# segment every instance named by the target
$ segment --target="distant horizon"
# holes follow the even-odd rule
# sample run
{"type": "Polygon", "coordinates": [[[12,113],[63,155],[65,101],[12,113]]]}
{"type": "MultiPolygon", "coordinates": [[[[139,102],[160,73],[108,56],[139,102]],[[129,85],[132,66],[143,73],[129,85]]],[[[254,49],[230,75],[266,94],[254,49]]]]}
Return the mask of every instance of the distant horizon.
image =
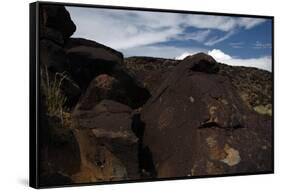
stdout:
{"type": "Polygon", "coordinates": [[[72,37],[78,37],[96,41],[123,53],[124,57],[140,56],[164,58],[175,59],[182,59],[186,56],[201,52],[203,52],[213,57],[218,61],[229,65],[238,66],[254,67],[265,70],[271,71],[272,59],[272,20],[267,18],[238,17],[175,13],[138,11],[132,10],[121,10],[83,7],[66,7],[70,15],[76,26],[76,30],[72,37]]]}

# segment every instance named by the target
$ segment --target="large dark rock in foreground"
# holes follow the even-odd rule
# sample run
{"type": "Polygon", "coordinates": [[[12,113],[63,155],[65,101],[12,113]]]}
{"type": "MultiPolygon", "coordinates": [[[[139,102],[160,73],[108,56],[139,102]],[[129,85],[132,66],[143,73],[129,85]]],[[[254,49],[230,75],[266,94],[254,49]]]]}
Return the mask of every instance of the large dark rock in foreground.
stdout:
{"type": "Polygon", "coordinates": [[[75,181],[81,182],[98,181],[100,180],[105,181],[119,180],[134,179],[139,179],[138,150],[138,139],[131,128],[132,119],[131,116],[132,110],[128,106],[109,100],[103,100],[97,105],[85,109],[81,106],[75,109],[73,113],[73,119],[72,123],[75,129],[75,135],[78,140],[81,152],[82,163],[80,172],[75,177],[75,181]]]}
{"type": "Polygon", "coordinates": [[[44,186],[69,184],[73,183],[71,176],[79,171],[80,165],[81,163],[79,146],[77,141],[72,130],[68,127],[62,124],[62,120],[56,116],[44,115],[46,113],[45,106],[41,105],[40,119],[39,138],[39,142],[40,150],[39,148],[40,156],[40,170],[39,179],[40,185],[44,186]]]}
{"type": "Polygon", "coordinates": [[[243,173],[272,171],[272,145],[271,118],[257,114],[250,109],[239,96],[228,78],[217,74],[219,71],[216,61],[211,57],[200,53],[186,58],[180,63],[163,83],[154,95],[147,103],[142,110],[142,118],[145,125],[145,129],[143,139],[143,146],[149,149],[152,155],[155,169],[157,173],[157,177],[180,177],[184,176],[243,173]]]}

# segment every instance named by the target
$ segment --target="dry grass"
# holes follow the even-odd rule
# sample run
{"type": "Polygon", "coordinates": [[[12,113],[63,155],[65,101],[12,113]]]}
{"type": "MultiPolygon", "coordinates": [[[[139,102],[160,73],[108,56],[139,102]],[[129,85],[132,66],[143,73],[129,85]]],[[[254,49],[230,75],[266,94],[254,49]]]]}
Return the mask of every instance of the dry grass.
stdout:
{"type": "Polygon", "coordinates": [[[46,96],[46,105],[48,114],[53,115],[59,116],[61,119],[62,125],[63,123],[63,115],[64,105],[67,99],[67,98],[61,91],[61,86],[63,81],[67,76],[64,72],[62,73],[55,73],[55,77],[54,75],[53,79],[50,79],[47,69],[45,69],[45,80],[42,81],[46,84],[44,84],[44,92],[46,96]]]}

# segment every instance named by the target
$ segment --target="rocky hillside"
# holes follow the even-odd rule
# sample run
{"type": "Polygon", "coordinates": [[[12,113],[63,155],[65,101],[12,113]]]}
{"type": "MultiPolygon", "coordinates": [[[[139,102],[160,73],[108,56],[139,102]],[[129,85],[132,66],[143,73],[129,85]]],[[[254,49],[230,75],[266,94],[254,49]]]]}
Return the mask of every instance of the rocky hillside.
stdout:
{"type": "Polygon", "coordinates": [[[195,176],[266,172],[272,171],[272,82],[271,73],[253,68],[233,67],[218,63],[211,57],[203,53],[188,56],[183,60],[179,60],[145,57],[136,57],[124,58],[122,53],[97,42],[85,39],[70,38],[76,28],[64,6],[54,5],[41,5],[40,10],[40,118],[40,163],[39,182],[43,186],[78,183],[109,181],[158,179],[156,178],[195,176]]]}

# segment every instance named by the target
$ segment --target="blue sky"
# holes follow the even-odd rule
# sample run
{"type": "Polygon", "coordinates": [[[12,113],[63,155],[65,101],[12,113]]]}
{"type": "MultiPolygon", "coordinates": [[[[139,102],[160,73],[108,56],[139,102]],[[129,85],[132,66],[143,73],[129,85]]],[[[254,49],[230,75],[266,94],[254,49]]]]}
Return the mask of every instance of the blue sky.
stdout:
{"type": "Polygon", "coordinates": [[[218,16],[187,14],[138,11],[119,10],[76,7],[67,7],[72,19],[76,25],[77,29],[73,36],[93,40],[106,45],[122,52],[125,57],[134,56],[148,56],[181,59],[189,55],[199,52],[205,52],[212,56],[218,61],[231,65],[240,65],[260,68],[266,70],[271,71],[272,41],[271,20],[269,19],[242,17],[218,16]]]}

